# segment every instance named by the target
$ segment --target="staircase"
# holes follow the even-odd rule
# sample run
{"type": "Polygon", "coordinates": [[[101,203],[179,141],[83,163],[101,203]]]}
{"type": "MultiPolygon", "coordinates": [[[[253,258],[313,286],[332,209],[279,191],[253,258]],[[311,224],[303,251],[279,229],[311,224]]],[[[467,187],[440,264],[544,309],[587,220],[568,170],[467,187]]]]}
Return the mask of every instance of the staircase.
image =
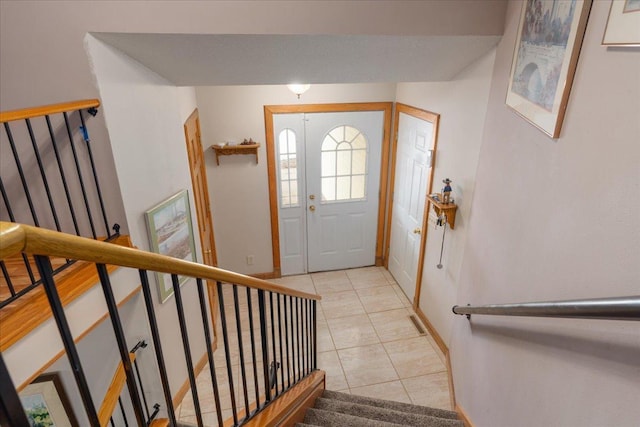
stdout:
{"type": "Polygon", "coordinates": [[[325,390],[321,396],[316,399],[314,407],[307,410],[303,423],[298,423],[295,427],[322,426],[363,427],[410,426],[431,427],[464,427],[463,422],[458,419],[456,412],[402,403],[389,401],[325,390]]]}

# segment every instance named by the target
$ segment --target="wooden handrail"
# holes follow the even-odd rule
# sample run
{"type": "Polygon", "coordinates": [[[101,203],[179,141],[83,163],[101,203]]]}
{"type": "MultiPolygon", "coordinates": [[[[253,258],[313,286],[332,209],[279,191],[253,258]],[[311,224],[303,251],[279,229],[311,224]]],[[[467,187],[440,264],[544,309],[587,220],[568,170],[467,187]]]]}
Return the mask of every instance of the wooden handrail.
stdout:
{"type": "Polygon", "coordinates": [[[0,259],[20,253],[43,255],[87,261],[95,263],[123,266],[138,269],[182,275],[216,281],[236,284],[256,289],[297,297],[315,300],[320,300],[321,296],[292,289],[260,279],[218,268],[139,250],[115,245],[32,226],[7,222],[0,222],[0,259]]]}
{"type": "Polygon", "coordinates": [[[0,123],[1,123],[53,114],[92,108],[96,108],[100,106],[100,101],[97,99],[88,99],[84,100],[81,100],[42,106],[28,108],[3,112],[0,112],[0,123]]]}

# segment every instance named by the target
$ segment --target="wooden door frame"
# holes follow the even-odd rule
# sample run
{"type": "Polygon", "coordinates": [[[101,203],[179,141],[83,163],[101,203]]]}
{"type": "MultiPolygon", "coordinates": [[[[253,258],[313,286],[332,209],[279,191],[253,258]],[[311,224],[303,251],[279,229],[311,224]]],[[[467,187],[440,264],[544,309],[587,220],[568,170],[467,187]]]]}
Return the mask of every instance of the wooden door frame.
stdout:
{"type": "MultiPolygon", "coordinates": [[[[432,123],[434,129],[432,142],[433,152],[431,162],[432,166],[429,176],[429,184],[425,196],[431,194],[433,187],[433,182],[436,160],[438,137],[440,114],[421,109],[401,103],[396,103],[393,127],[394,136],[393,145],[391,151],[391,164],[389,190],[390,188],[390,202],[388,206],[387,219],[387,225],[385,241],[386,243],[384,261],[384,265],[388,270],[390,247],[391,230],[393,210],[393,202],[395,187],[396,157],[398,141],[399,123],[399,119],[400,113],[404,113],[410,116],[432,123]]],[[[415,293],[412,302],[414,309],[418,308],[422,282],[423,267],[428,229],[428,221],[431,205],[428,199],[425,199],[420,246],[418,261],[418,268],[415,287],[415,293]]]]}
{"type": "Polygon", "coordinates": [[[369,102],[363,103],[306,104],[296,105],[264,105],[267,160],[271,225],[273,266],[274,276],[281,277],[281,271],[278,206],[275,149],[275,144],[273,132],[273,117],[276,114],[346,112],[381,111],[384,113],[383,134],[381,152],[379,201],[377,227],[375,259],[375,266],[383,266],[385,214],[388,193],[389,153],[393,102],[369,102]]]}

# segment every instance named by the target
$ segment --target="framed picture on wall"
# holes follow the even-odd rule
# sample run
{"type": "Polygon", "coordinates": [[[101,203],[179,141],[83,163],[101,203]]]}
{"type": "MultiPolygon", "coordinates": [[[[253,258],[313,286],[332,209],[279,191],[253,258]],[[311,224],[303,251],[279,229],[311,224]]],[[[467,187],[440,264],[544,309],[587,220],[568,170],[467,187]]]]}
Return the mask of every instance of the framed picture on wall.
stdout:
{"type": "Polygon", "coordinates": [[[609,46],[640,46],[640,0],[613,0],[610,8],[609,15],[603,38],[602,44],[609,46]]]}
{"type": "MultiPolygon", "coordinates": [[[[196,261],[196,256],[189,200],[187,189],[183,190],[165,200],[152,208],[145,213],[151,248],[153,252],[188,261],[196,261]]],[[[156,273],[160,301],[164,303],[174,293],[171,275],[164,273],[156,273]]],[[[189,278],[181,276],[179,280],[181,285],[189,278]]]]}
{"type": "Polygon", "coordinates": [[[552,138],[559,136],[568,101],[574,75],[591,5],[591,0],[526,0],[523,5],[512,64],[506,103],[513,110],[552,138]]]}
{"type": "Polygon", "coordinates": [[[20,392],[20,399],[28,419],[30,426],[78,427],[79,425],[71,407],[70,403],[59,376],[57,373],[47,373],[40,376],[20,392]]]}

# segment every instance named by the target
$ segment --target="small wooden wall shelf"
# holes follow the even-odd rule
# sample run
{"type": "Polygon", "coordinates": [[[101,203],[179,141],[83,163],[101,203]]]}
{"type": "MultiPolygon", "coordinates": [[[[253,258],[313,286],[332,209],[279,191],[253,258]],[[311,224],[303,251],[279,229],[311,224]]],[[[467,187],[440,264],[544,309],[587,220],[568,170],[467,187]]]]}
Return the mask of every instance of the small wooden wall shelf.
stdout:
{"type": "Polygon", "coordinates": [[[219,165],[219,156],[230,155],[241,155],[254,154],[256,158],[256,164],[258,164],[258,149],[260,146],[259,142],[255,144],[241,145],[230,145],[222,146],[214,145],[211,147],[215,152],[217,165],[219,165]]]}
{"type": "MultiPolygon", "coordinates": [[[[438,200],[434,199],[431,194],[426,197],[431,203],[437,215],[439,216],[443,213],[446,215],[447,221],[450,227],[450,229],[454,229],[455,223],[455,218],[457,209],[457,205],[451,203],[445,204],[438,200]]],[[[437,198],[441,199],[442,197],[439,193],[437,198]]]]}

